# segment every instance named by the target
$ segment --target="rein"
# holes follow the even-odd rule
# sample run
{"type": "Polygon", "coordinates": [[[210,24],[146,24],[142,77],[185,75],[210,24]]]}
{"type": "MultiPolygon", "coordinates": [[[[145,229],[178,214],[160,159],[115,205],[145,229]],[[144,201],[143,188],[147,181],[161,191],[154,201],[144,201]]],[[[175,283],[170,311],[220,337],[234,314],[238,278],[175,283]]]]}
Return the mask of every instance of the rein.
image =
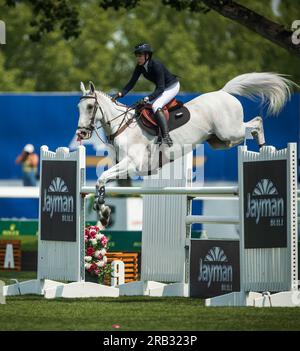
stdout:
{"type": "MultiPolygon", "coordinates": [[[[98,101],[96,93],[94,94],[96,95],[85,95],[79,98],[81,100],[89,98],[95,99],[95,103],[93,107],[92,117],[89,126],[81,129],[83,129],[87,130],[91,133],[94,131],[102,143],[106,144],[100,136],[98,132],[98,129],[103,128],[102,124],[101,127],[97,128],[95,122],[95,120],[98,107],[100,111],[102,116],[103,123],[107,124],[109,127],[111,124],[111,122],[119,118],[124,115],[124,117],[118,127],[117,131],[114,133],[108,136],[110,143],[113,143],[114,139],[119,135],[132,123],[134,118],[132,118],[127,121],[123,124],[126,118],[128,112],[136,108],[136,104],[134,104],[128,107],[126,111],[115,117],[111,120],[107,122],[105,122],[105,115],[98,101]]],[[[118,105],[116,102],[115,103],[118,105]]]]}

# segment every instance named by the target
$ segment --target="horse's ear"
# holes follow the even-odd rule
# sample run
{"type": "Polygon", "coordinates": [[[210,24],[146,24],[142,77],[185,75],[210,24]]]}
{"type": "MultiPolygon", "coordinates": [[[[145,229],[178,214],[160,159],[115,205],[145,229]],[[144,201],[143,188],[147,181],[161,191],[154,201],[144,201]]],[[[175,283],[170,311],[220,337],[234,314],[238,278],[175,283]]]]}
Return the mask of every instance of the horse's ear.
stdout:
{"type": "Polygon", "coordinates": [[[93,94],[95,91],[95,87],[92,81],[89,81],[90,89],[90,90],[93,94]]]}
{"type": "Polygon", "coordinates": [[[81,80],[80,87],[80,88],[83,94],[86,94],[86,90],[83,82],[81,80]]]}

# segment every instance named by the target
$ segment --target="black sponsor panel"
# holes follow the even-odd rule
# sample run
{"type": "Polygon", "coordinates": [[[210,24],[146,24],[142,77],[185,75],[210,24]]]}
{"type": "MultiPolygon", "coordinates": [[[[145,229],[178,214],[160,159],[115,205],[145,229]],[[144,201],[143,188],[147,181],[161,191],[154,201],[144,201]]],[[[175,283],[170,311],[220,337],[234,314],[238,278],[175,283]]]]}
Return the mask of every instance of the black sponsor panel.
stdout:
{"type": "Polygon", "coordinates": [[[240,271],[239,248],[239,241],[235,240],[191,240],[190,274],[190,296],[195,297],[208,298],[236,291],[240,291],[240,271]]]}
{"type": "Polygon", "coordinates": [[[41,240],[64,241],[76,242],[76,219],[77,215],[76,202],[76,161],[43,161],[42,166],[41,200],[41,240]]]}
{"type": "Polygon", "coordinates": [[[21,267],[22,271],[37,271],[37,263],[38,259],[37,255],[37,251],[22,251],[21,262],[21,267]]]}
{"type": "Polygon", "coordinates": [[[260,248],[287,247],[287,165],[286,160],[278,160],[274,161],[245,162],[243,166],[244,178],[244,232],[245,248],[260,248]]]}

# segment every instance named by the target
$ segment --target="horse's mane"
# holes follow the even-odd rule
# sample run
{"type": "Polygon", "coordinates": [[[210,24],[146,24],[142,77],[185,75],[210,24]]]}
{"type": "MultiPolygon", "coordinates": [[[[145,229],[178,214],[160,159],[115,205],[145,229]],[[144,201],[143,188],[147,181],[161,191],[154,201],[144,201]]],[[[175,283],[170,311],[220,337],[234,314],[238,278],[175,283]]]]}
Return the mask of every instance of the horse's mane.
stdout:
{"type": "Polygon", "coordinates": [[[107,98],[111,99],[111,96],[108,94],[99,90],[97,90],[98,93],[103,96],[107,98]]]}
{"type": "MultiPolygon", "coordinates": [[[[100,94],[102,96],[109,99],[110,100],[111,100],[111,96],[108,94],[99,90],[96,90],[96,92],[100,94]]],[[[118,105],[121,105],[122,107],[126,107],[128,106],[124,104],[119,102],[118,100],[118,105]]]]}

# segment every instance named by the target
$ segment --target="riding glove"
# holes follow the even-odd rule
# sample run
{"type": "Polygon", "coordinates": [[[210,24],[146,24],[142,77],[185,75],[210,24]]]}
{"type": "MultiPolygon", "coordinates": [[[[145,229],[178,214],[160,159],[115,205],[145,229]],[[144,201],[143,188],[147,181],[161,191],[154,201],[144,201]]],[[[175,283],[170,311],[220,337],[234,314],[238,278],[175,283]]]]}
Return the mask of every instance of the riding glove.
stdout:
{"type": "Polygon", "coordinates": [[[112,101],[116,101],[117,99],[122,97],[124,95],[120,92],[117,93],[117,94],[112,97],[112,101]]]}
{"type": "Polygon", "coordinates": [[[139,106],[140,105],[144,105],[148,103],[149,103],[149,97],[147,96],[143,98],[138,101],[139,106]]]}

